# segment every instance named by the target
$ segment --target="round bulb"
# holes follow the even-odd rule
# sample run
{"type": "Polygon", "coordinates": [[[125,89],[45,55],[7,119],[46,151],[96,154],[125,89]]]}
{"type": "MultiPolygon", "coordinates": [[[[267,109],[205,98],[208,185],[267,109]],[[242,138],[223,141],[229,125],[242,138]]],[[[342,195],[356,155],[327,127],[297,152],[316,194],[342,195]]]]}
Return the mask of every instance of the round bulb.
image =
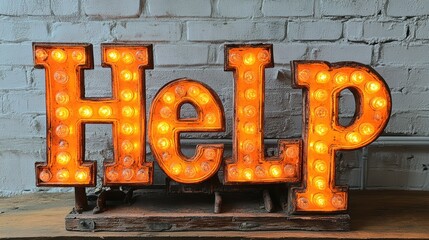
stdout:
{"type": "Polygon", "coordinates": [[[366,83],[365,88],[366,92],[370,93],[371,94],[378,92],[381,88],[381,86],[378,82],[374,81],[370,81],[366,83]]]}
{"type": "Polygon", "coordinates": [[[36,55],[35,53],[37,59],[41,61],[43,61],[47,59],[48,57],[48,55],[46,51],[42,49],[37,49],[36,51],[36,55]]]}
{"type": "Polygon", "coordinates": [[[114,181],[118,179],[119,175],[118,172],[112,169],[113,170],[108,171],[106,175],[107,179],[111,180],[109,181],[114,181]]]}
{"type": "Polygon", "coordinates": [[[238,169],[234,166],[230,167],[229,167],[228,171],[228,175],[233,178],[237,178],[239,175],[238,169]]]}
{"type": "Polygon", "coordinates": [[[170,170],[173,175],[179,175],[182,171],[182,167],[180,163],[172,163],[170,166],[170,170]]]}
{"type": "Polygon", "coordinates": [[[246,53],[245,55],[244,53],[243,62],[246,65],[253,65],[256,61],[256,59],[255,54],[251,53],[246,53]]]}
{"type": "Polygon", "coordinates": [[[105,117],[110,117],[112,114],[112,108],[108,106],[102,106],[100,107],[98,112],[100,116],[105,117]]]}
{"type": "Polygon", "coordinates": [[[199,87],[195,86],[190,86],[188,90],[188,94],[192,97],[197,97],[195,96],[199,95],[200,91],[199,87]]]}
{"type": "Polygon", "coordinates": [[[122,123],[121,130],[121,131],[123,134],[130,135],[134,133],[134,126],[132,124],[128,123],[124,123],[123,125],[122,123]]]}
{"type": "Polygon", "coordinates": [[[128,106],[124,106],[122,109],[122,111],[121,111],[123,116],[126,117],[132,117],[134,114],[134,109],[132,107],[128,106]]]}
{"type": "Polygon", "coordinates": [[[134,62],[134,58],[133,54],[129,53],[130,52],[126,52],[122,54],[122,61],[126,64],[132,64],[134,62]]]}
{"type": "Polygon", "coordinates": [[[64,120],[68,118],[69,116],[69,112],[67,108],[63,107],[60,107],[56,109],[55,113],[57,118],[61,120],[64,120]]]}
{"type": "Polygon", "coordinates": [[[241,56],[240,55],[236,53],[233,53],[229,55],[229,58],[228,58],[231,64],[235,64],[239,62],[241,58],[241,56]]]}
{"type": "Polygon", "coordinates": [[[69,171],[66,169],[62,169],[58,171],[56,175],[57,180],[61,182],[64,182],[68,180],[70,176],[69,171]]]}
{"type": "Polygon", "coordinates": [[[257,165],[259,166],[256,166],[255,171],[256,176],[260,178],[262,178],[266,176],[266,172],[265,168],[261,165],[257,165]]]}
{"type": "Polygon", "coordinates": [[[209,124],[214,124],[216,121],[216,116],[214,114],[210,113],[208,113],[205,117],[205,121],[209,124]]]}
{"type": "Polygon", "coordinates": [[[316,188],[320,190],[322,190],[326,189],[327,185],[326,187],[326,182],[324,178],[322,177],[316,177],[313,179],[313,183],[316,188]]]}
{"type": "Polygon", "coordinates": [[[346,135],[346,139],[349,143],[356,144],[360,143],[361,141],[361,135],[359,133],[353,132],[351,132],[346,135]]]}
{"type": "Polygon", "coordinates": [[[345,206],[345,201],[343,197],[343,196],[337,194],[333,196],[331,202],[334,207],[339,209],[343,209],[345,206]]]}
{"type": "Polygon", "coordinates": [[[287,157],[290,158],[294,158],[298,157],[299,153],[299,148],[295,146],[291,146],[287,147],[287,148],[285,152],[287,157]]]}
{"type": "Polygon", "coordinates": [[[49,170],[45,169],[41,171],[39,175],[39,179],[44,182],[49,182],[51,180],[52,176],[51,172],[49,170]]]}
{"type": "Polygon", "coordinates": [[[89,106],[83,106],[79,108],[79,115],[81,115],[83,117],[88,118],[92,116],[93,115],[93,111],[91,107],[89,106]]]}
{"type": "Polygon", "coordinates": [[[255,123],[249,122],[247,123],[245,123],[244,126],[244,132],[247,134],[255,134],[257,130],[256,127],[255,123]]]}
{"type": "Polygon", "coordinates": [[[216,153],[214,149],[205,149],[204,152],[204,157],[209,160],[213,160],[216,156],[216,153]]]}
{"type": "Polygon", "coordinates": [[[177,86],[175,89],[175,93],[180,97],[184,97],[186,94],[186,89],[182,86],[177,86]]]}
{"type": "Polygon", "coordinates": [[[282,174],[282,170],[280,166],[276,165],[272,165],[269,170],[271,176],[276,178],[281,176],[282,174]]]}
{"type": "Polygon", "coordinates": [[[340,72],[336,74],[334,78],[335,79],[335,83],[339,84],[343,84],[347,82],[348,82],[348,75],[347,75],[344,73],[340,72]]]}
{"type": "Polygon", "coordinates": [[[257,93],[255,89],[247,89],[245,92],[245,98],[248,100],[253,100],[257,98],[257,93]]]}
{"type": "Polygon", "coordinates": [[[373,109],[378,110],[383,108],[387,106],[387,100],[381,97],[375,97],[375,98],[371,100],[371,105],[373,109]]]}
{"type": "Polygon", "coordinates": [[[62,84],[63,84],[67,83],[68,79],[68,76],[66,72],[59,70],[54,73],[54,80],[59,83],[62,84]]]}
{"type": "Polygon", "coordinates": [[[124,140],[121,145],[122,150],[127,153],[129,153],[134,150],[134,146],[132,142],[128,140],[124,140]]]}
{"type": "Polygon", "coordinates": [[[314,168],[317,172],[322,173],[326,172],[327,168],[327,167],[326,163],[322,160],[316,160],[313,165],[314,165],[314,168]]]}
{"type": "Polygon", "coordinates": [[[138,170],[138,171],[136,175],[136,178],[140,181],[142,181],[147,182],[148,180],[148,175],[146,170],[145,169],[142,169],[138,170]]]}
{"type": "Polygon", "coordinates": [[[329,127],[324,124],[317,124],[314,129],[317,134],[321,136],[322,136],[326,135],[329,129],[327,128],[329,127]]]}
{"type": "Polygon", "coordinates": [[[291,164],[286,164],[284,168],[284,172],[287,178],[288,177],[295,177],[296,175],[295,168],[296,167],[291,164]]]}
{"type": "Polygon", "coordinates": [[[162,100],[163,98],[163,100],[166,104],[170,104],[174,102],[175,100],[175,95],[173,93],[167,92],[163,95],[162,100]]]}
{"type": "Polygon", "coordinates": [[[322,154],[326,154],[328,151],[328,146],[326,145],[327,144],[321,141],[319,141],[314,143],[314,149],[317,153],[322,154]]]}
{"type": "Polygon", "coordinates": [[[322,106],[318,107],[317,107],[314,112],[316,116],[320,118],[324,118],[328,116],[328,112],[327,108],[326,108],[322,106]]]}
{"type": "Polygon", "coordinates": [[[248,105],[244,107],[244,113],[246,117],[250,118],[255,116],[256,115],[256,111],[257,111],[255,107],[251,105],[248,105]]]}
{"type": "Polygon", "coordinates": [[[131,71],[124,69],[126,70],[122,70],[120,73],[120,78],[125,81],[131,81],[133,78],[133,73],[131,71]]]}
{"type": "Polygon", "coordinates": [[[254,82],[255,78],[255,75],[253,71],[246,71],[244,74],[244,78],[245,82],[250,84],[250,83],[254,82]]]}
{"type": "Polygon", "coordinates": [[[63,63],[67,60],[67,56],[66,52],[60,49],[56,49],[51,52],[51,57],[52,55],[53,60],[59,63],[63,63]]]}
{"type": "Polygon", "coordinates": [[[329,72],[325,71],[320,71],[322,72],[317,73],[316,78],[316,82],[321,83],[326,83],[330,80],[330,76],[329,72]]]}
{"type": "Polygon", "coordinates": [[[161,117],[166,118],[170,118],[172,114],[172,112],[170,108],[166,106],[164,107],[162,107],[160,111],[160,113],[161,117]]]}
{"type": "Polygon", "coordinates": [[[322,208],[326,207],[328,202],[327,201],[326,196],[324,194],[318,193],[320,194],[315,194],[313,197],[313,201],[318,207],[322,208]]]}
{"type": "Polygon", "coordinates": [[[365,79],[364,73],[360,71],[356,71],[352,73],[351,78],[352,82],[356,84],[358,84],[362,83],[365,79]]]}
{"type": "Polygon", "coordinates": [[[121,91],[121,99],[125,101],[130,101],[134,98],[134,94],[132,90],[128,89],[125,89],[121,91]]]}
{"type": "Polygon", "coordinates": [[[326,90],[322,89],[319,89],[314,92],[314,98],[318,101],[325,101],[328,97],[328,92],[326,90]]]}
{"type": "Polygon", "coordinates": [[[194,166],[190,165],[186,166],[186,167],[184,172],[187,177],[194,177],[196,174],[196,170],[194,166]]]}
{"type": "Polygon", "coordinates": [[[124,180],[129,181],[133,178],[134,174],[134,171],[131,169],[127,168],[122,171],[122,175],[124,179],[124,180]]]}
{"type": "Polygon", "coordinates": [[[247,168],[243,170],[243,177],[247,180],[252,180],[253,178],[253,173],[252,169],[248,168],[247,168]]]}
{"type": "Polygon", "coordinates": [[[69,95],[67,93],[63,92],[58,92],[55,97],[56,102],[59,104],[63,105],[68,103],[69,101],[69,95]]]}
{"type": "Polygon", "coordinates": [[[88,177],[88,175],[86,171],[81,170],[77,170],[75,174],[75,180],[79,182],[83,182],[87,181],[88,177]]]}
{"type": "Polygon", "coordinates": [[[270,55],[268,51],[267,50],[263,50],[259,52],[257,56],[258,56],[258,60],[262,62],[266,62],[269,61],[270,57],[270,55]]]}
{"type": "Polygon", "coordinates": [[[61,124],[62,125],[58,125],[55,131],[57,136],[58,136],[63,138],[68,136],[70,132],[69,129],[69,127],[65,125],[61,124]]]}
{"type": "Polygon", "coordinates": [[[169,132],[170,125],[168,123],[164,122],[160,122],[157,127],[158,132],[161,134],[165,134],[169,132]]]}
{"type": "Polygon", "coordinates": [[[309,203],[308,199],[304,197],[301,197],[297,199],[297,204],[298,208],[303,209],[307,209],[309,207],[309,203]]]}
{"type": "Polygon", "coordinates": [[[204,104],[203,105],[208,103],[210,99],[210,96],[209,95],[205,93],[201,93],[198,97],[198,100],[200,104],[204,104]]]}
{"type": "Polygon", "coordinates": [[[255,151],[255,146],[253,142],[254,141],[248,140],[247,140],[243,142],[242,145],[243,148],[245,152],[249,153],[255,151]]]}
{"type": "Polygon", "coordinates": [[[69,163],[71,159],[71,155],[67,152],[61,152],[57,154],[56,159],[57,163],[62,164],[60,165],[65,165],[69,163]]]}
{"type": "Polygon", "coordinates": [[[78,50],[72,52],[72,57],[74,61],[79,63],[83,61],[85,56],[84,57],[84,53],[82,51],[78,50]]]}
{"type": "Polygon", "coordinates": [[[205,172],[206,172],[210,171],[210,167],[211,168],[209,163],[205,161],[203,161],[202,163],[201,161],[200,167],[201,165],[201,170],[205,172]]]}
{"type": "Polygon", "coordinates": [[[308,69],[304,69],[304,70],[299,71],[298,75],[298,79],[302,81],[307,81],[310,77],[310,71],[308,69]]]}
{"type": "Polygon", "coordinates": [[[123,160],[123,164],[125,167],[129,167],[133,165],[134,161],[133,157],[132,157],[128,155],[124,157],[123,160]]]}
{"type": "Polygon", "coordinates": [[[170,146],[169,140],[166,138],[160,138],[157,143],[158,143],[158,147],[164,150],[169,148],[170,146]]]}
{"type": "Polygon", "coordinates": [[[359,132],[363,135],[370,135],[374,133],[375,131],[375,129],[373,125],[369,123],[364,123],[359,126],[359,132]]]}
{"type": "Polygon", "coordinates": [[[120,55],[118,51],[116,50],[109,50],[107,54],[108,60],[111,62],[116,62],[120,59],[120,55]]]}

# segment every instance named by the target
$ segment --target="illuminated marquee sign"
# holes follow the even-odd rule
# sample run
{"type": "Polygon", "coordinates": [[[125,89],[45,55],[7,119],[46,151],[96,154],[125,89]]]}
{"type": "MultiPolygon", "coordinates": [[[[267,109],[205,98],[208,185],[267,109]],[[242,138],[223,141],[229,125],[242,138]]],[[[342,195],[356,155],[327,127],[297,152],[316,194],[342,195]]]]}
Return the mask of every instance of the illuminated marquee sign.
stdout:
{"type": "MultiPolygon", "coordinates": [[[[185,78],[172,81],[160,89],[151,103],[148,125],[148,140],[156,161],[169,178],[179,183],[188,184],[201,183],[213,177],[223,168],[223,185],[292,183],[299,186],[290,188],[288,205],[291,213],[310,212],[341,212],[347,209],[348,197],[346,188],[335,186],[335,153],[340,150],[358,149],[372,142],[381,134],[389,119],[391,107],[391,100],[388,87],[382,78],[370,67],[352,62],[330,64],[322,61],[293,61],[291,65],[294,88],[303,88],[303,138],[293,140],[278,140],[278,156],[268,158],[264,156],[264,130],[265,69],[274,66],[272,45],[225,45],[225,70],[232,71],[234,76],[234,131],[231,159],[223,158],[224,144],[198,144],[194,158],[189,158],[180,153],[180,132],[219,132],[225,129],[224,111],[218,96],[207,84],[185,78]],[[356,99],[355,117],[350,125],[344,126],[339,123],[339,93],[348,88],[356,99]],[[188,119],[180,118],[180,109],[184,103],[195,107],[198,116],[188,119]]],[[[153,180],[153,163],[145,161],[146,125],[145,70],[153,67],[151,45],[101,44],[102,66],[112,68],[112,98],[90,98],[83,95],[83,70],[93,68],[92,46],[87,44],[34,43],[35,64],[46,71],[47,137],[47,163],[36,163],[37,186],[83,187],[96,185],[96,163],[84,161],[83,138],[85,123],[113,123],[114,162],[104,164],[104,186],[138,186],[151,185],[153,180]]]]}

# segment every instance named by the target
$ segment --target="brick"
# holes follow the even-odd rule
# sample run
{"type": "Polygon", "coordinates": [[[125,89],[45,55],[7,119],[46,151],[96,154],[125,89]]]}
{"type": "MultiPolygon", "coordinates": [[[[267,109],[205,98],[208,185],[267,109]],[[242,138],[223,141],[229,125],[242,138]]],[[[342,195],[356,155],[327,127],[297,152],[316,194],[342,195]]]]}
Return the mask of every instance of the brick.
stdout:
{"type": "Polygon", "coordinates": [[[28,87],[26,73],[25,69],[12,69],[10,70],[0,70],[0,89],[20,89],[28,87]]]}
{"type": "Polygon", "coordinates": [[[91,16],[110,17],[136,17],[140,15],[141,1],[139,0],[124,0],[120,1],[112,0],[83,0],[81,4],[82,4],[82,9],[85,15],[91,16]]]}
{"type": "Polygon", "coordinates": [[[155,65],[203,65],[207,64],[208,60],[208,46],[204,45],[197,45],[159,45],[155,46],[155,51],[154,49],[155,57],[155,65]]]}
{"type": "Polygon", "coordinates": [[[181,36],[181,27],[180,23],[176,22],[159,22],[161,21],[153,22],[123,22],[117,25],[112,34],[117,37],[118,40],[155,41],[175,41],[180,40],[181,36]]]}
{"type": "Polygon", "coordinates": [[[304,60],[306,57],[307,50],[307,46],[306,44],[288,43],[286,44],[274,44],[273,46],[274,62],[276,64],[288,64],[291,62],[289,61],[298,60],[304,60]]]}
{"type": "Polygon", "coordinates": [[[323,16],[368,16],[375,15],[378,10],[378,2],[374,0],[356,0],[352,1],[332,0],[322,0],[320,4],[320,11],[323,16]]]}
{"type": "Polygon", "coordinates": [[[228,22],[210,21],[189,21],[187,24],[187,39],[191,41],[231,41],[236,40],[247,41],[280,40],[284,38],[285,34],[285,28],[284,22],[279,21],[267,22],[243,21],[228,22]]]}
{"type": "Polygon", "coordinates": [[[51,5],[52,13],[57,16],[74,16],[79,14],[79,1],[77,0],[51,0],[51,5]]]}
{"type": "Polygon", "coordinates": [[[379,62],[387,64],[402,64],[406,65],[423,64],[428,64],[429,62],[428,54],[429,50],[429,45],[421,45],[403,46],[395,44],[390,44],[388,45],[384,45],[381,49],[381,56],[379,62]]]}
{"type": "Polygon", "coordinates": [[[355,44],[351,45],[339,44],[330,44],[328,45],[321,45],[309,46],[310,55],[310,59],[330,61],[332,62],[345,61],[354,61],[366,64],[370,64],[372,56],[372,47],[367,45],[355,44]]]}
{"type": "Polygon", "coordinates": [[[11,1],[3,1],[0,5],[0,15],[19,16],[25,15],[36,16],[46,16],[51,14],[50,3],[50,1],[40,0],[15,0],[11,1]]]}
{"type": "Polygon", "coordinates": [[[52,29],[52,38],[54,41],[67,42],[84,42],[97,43],[112,40],[112,38],[110,35],[110,26],[108,22],[94,22],[89,22],[78,23],[64,22],[58,22],[53,24],[52,29]]]}
{"type": "Polygon", "coordinates": [[[416,39],[429,39],[429,21],[425,20],[427,21],[421,21],[417,23],[416,35],[416,39]]]}
{"type": "Polygon", "coordinates": [[[429,2],[424,0],[389,0],[387,5],[387,9],[386,11],[387,15],[392,16],[398,17],[407,16],[413,16],[428,15],[429,13],[429,2]]]}
{"type": "Polygon", "coordinates": [[[402,40],[406,38],[407,27],[405,23],[391,22],[380,22],[368,21],[363,23],[359,22],[348,22],[346,25],[346,34],[348,39],[356,41],[364,40],[370,42],[381,42],[395,40],[402,40]]]}
{"type": "Polygon", "coordinates": [[[31,44],[0,44],[0,54],[1,52],[2,56],[0,59],[0,65],[33,65],[33,59],[32,48],[31,44]]]}
{"type": "Polygon", "coordinates": [[[105,68],[97,67],[92,70],[86,70],[85,73],[84,83],[85,89],[85,97],[101,97],[112,98],[112,77],[110,68],[105,68]]]}
{"type": "Polygon", "coordinates": [[[302,0],[298,1],[290,0],[266,0],[263,2],[262,11],[265,16],[274,16],[283,17],[304,16],[312,16],[314,12],[314,0],[302,0]]]}
{"type": "Polygon", "coordinates": [[[400,113],[409,111],[411,110],[418,111],[422,109],[429,109],[429,101],[426,100],[427,93],[425,92],[418,92],[406,93],[398,92],[394,92],[391,94],[392,98],[392,112],[400,112],[400,113]]]}
{"type": "Polygon", "coordinates": [[[374,70],[378,72],[384,79],[388,85],[390,89],[400,89],[408,86],[408,69],[407,67],[399,66],[379,66],[374,68],[374,70]]]}
{"type": "Polygon", "coordinates": [[[46,113],[45,104],[45,93],[38,91],[28,91],[24,92],[18,91],[20,92],[16,92],[5,94],[3,102],[3,112],[6,113],[46,113]]]}
{"type": "Polygon", "coordinates": [[[148,0],[147,3],[149,14],[150,16],[163,17],[170,17],[174,16],[181,17],[188,16],[203,17],[207,17],[211,15],[211,5],[210,0],[148,0]]]}
{"type": "MultiPolygon", "coordinates": [[[[413,113],[401,113],[393,112],[391,115],[389,122],[384,131],[385,134],[390,135],[388,134],[399,135],[397,134],[404,135],[411,135],[415,134],[415,132],[413,128],[415,118],[415,114],[413,113]]],[[[392,107],[396,108],[394,105],[392,107]]]]}
{"type": "Polygon", "coordinates": [[[341,38],[342,34],[342,23],[333,21],[319,21],[315,22],[289,22],[287,32],[287,38],[291,40],[337,40],[341,38]]]}
{"type": "Polygon", "coordinates": [[[426,67],[422,67],[424,68],[412,68],[410,71],[409,79],[408,80],[408,84],[403,87],[407,87],[415,89],[420,89],[423,91],[427,90],[429,87],[429,81],[428,83],[429,75],[429,69],[426,67]]]}
{"type": "Polygon", "coordinates": [[[1,133],[2,139],[21,138],[27,138],[38,137],[46,134],[46,132],[42,134],[38,132],[38,127],[36,127],[37,123],[33,117],[28,115],[20,115],[16,116],[12,115],[0,115],[0,129],[4,130],[5,129],[13,129],[13,131],[2,131],[1,133]]]}
{"type": "Polygon", "coordinates": [[[260,10],[261,6],[261,1],[259,0],[220,0],[217,5],[217,9],[219,16],[223,17],[234,18],[242,18],[256,16],[260,16],[261,14],[260,10]]]}
{"type": "Polygon", "coordinates": [[[46,41],[48,38],[48,27],[46,22],[42,21],[8,21],[0,20],[0,40],[7,41],[11,41],[18,42],[31,40],[32,41],[46,41]]]}

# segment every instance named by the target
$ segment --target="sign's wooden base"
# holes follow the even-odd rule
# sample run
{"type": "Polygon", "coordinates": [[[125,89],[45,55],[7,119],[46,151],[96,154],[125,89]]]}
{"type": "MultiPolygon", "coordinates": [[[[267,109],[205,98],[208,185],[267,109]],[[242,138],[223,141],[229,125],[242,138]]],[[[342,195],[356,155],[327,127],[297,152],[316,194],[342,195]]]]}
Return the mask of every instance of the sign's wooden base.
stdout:
{"type": "Polygon", "coordinates": [[[85,211],[80,214],[71,212],[66,218],[66,229],[70,231],[185,231],[246,231],[287,230],[345,231],[350,229],[350,218],[348,214],[332,215],[317,215],[287,216],[278,202],[274,201],[274,211],[270,213],[265,211],[263,201],[260,193],[230,193],[222,195],[222,213],[213,214],[213,207],[214,199],[213,195],[193,194],[169,194],[162,192],[147,192],[135,195],[132,205],[108,201],[106,211],[94,215],[92,211],[85,211]]]}

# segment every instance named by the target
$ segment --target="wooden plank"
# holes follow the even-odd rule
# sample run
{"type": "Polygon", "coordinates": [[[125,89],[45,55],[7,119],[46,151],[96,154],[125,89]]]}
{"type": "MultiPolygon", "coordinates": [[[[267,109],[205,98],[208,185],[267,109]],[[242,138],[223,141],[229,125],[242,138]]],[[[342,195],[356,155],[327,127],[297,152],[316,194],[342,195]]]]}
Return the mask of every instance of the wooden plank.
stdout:
{"type": "Polygon", "coordinates": [[[72,193],[43,193],[29,194],[7,198],[0,198],[0,238],[13,239],[142,239],[156,240],[175,239],[228,239],[232,240],[249,239],[350,239],[429,239],[429,192],[409,191],[394,191],[379,190],[375,191],[350,191],[350,203],[351,231],[325,231],[321,232],[311,231],[201,231],[165,232],[88,232],[66,231],[64,225],[64,218],[74,204],[72,193]]]}

